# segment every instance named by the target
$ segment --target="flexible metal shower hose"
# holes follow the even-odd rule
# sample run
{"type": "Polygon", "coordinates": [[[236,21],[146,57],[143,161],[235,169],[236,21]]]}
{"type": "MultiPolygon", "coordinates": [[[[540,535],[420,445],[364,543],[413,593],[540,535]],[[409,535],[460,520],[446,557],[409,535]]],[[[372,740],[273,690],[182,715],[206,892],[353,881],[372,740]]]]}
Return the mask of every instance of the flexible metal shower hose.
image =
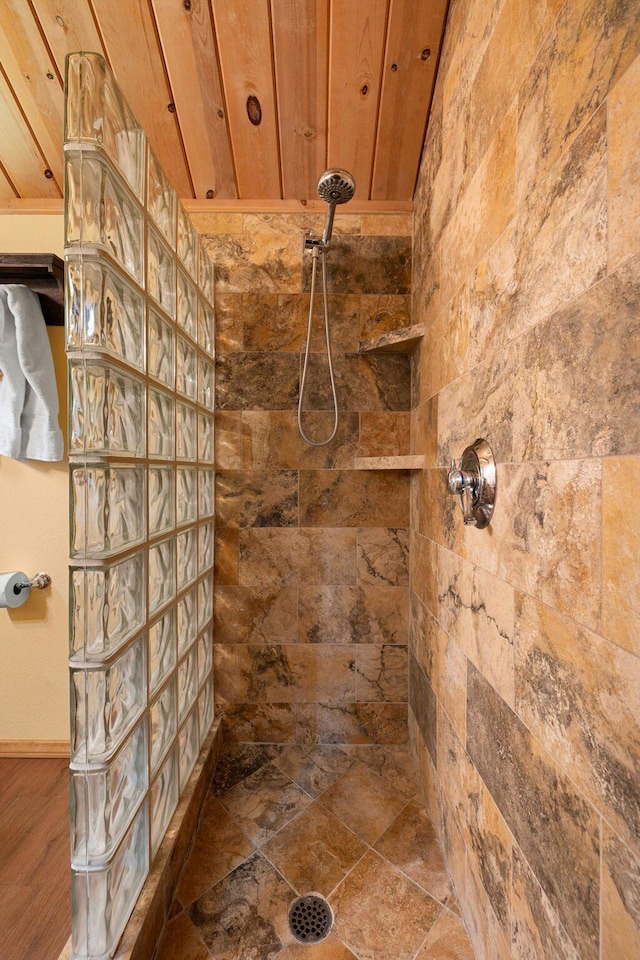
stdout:
{"type": "Polygon", "coordinates": [[[302,413],[311,342],[318,256],[319,247],[315,245],[312,249],[312,271],[308,325],[304,364],[300,389],[298,408],[298,426],[300,434],[304,441],[310,445],[320,447],[329,444],[334,438],[338,428],[339,416],[337,396],[333,369],[328,311],[326,260],[326,251],[322,249],[322,279],[325,329],[328,361],[334,408],[334,428],[328,439],[321,441],[315,441],[306,436],[302,426],[302,413]]]}

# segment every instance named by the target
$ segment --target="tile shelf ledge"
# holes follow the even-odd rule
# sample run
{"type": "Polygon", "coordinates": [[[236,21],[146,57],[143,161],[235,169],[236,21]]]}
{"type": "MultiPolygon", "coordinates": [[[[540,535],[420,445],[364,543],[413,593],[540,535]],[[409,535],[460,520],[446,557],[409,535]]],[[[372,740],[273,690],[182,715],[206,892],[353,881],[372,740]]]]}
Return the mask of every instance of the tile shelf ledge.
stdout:
{"type": "Polygon", "coordinates": [[[359,350],[360,354],[373,352],[378,353],[408,354],[412,352],[417,343],[424,337],[424,325],[418,324],[383,333],[360,341],[359,350]]]}
{"type": "Polygon", "coordinates": [[[402,456],[362,457],[354,458],[354,469],[359,470],[416,470],[425,468],[425,455],[404,455],[402,456]]]}

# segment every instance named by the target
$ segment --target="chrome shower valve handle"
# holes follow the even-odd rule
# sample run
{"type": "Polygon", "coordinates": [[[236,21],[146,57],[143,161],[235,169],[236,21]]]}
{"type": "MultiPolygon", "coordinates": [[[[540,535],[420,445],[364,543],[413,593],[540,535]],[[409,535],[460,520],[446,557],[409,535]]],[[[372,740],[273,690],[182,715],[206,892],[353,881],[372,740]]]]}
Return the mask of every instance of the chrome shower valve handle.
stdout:
{"type": "Polygon", "coordinates": [[[495,462],[491,448],[486,440],[479,438],[470,446],[465,449],[459,464],[452,460],[447,480],[447,486],[450,493],[460,497],[464,523],[482,529],[490,523],[495,505],[496,487],[496,473],[495,462]]]}

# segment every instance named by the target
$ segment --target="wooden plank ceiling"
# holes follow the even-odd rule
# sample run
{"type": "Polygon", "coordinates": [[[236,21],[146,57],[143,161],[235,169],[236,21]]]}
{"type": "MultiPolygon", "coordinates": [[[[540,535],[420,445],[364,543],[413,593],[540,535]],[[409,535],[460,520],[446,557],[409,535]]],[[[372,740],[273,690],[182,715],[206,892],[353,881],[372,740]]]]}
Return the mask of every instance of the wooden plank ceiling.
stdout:
{"type": "Polygon", "coordinates": [[[270,202],[315,200],[318,175],[327,167],[344,167],[356,177],[358,205],[391,209],[411,200],[418,170],[448,0],[0,0],[0,198],[59,198],[62,194],[63,81],[65,56],[69,51],[88,50],[103,53],[179,195],[184,199],[270,202]]]}

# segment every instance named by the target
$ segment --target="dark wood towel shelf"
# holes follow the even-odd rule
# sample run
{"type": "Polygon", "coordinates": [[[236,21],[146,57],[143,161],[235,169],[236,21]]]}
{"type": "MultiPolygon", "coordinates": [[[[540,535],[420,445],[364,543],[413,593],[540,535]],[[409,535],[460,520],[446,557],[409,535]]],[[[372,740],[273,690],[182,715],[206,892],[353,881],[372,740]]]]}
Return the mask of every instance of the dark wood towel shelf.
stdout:
{"type": "Polygon", "coordinates": [[[60,257],[50,254],[0,254],[0,284],[24,284],[39,295],[44,318],[47,325],[64,326],[64,263],[60,257]]]}

